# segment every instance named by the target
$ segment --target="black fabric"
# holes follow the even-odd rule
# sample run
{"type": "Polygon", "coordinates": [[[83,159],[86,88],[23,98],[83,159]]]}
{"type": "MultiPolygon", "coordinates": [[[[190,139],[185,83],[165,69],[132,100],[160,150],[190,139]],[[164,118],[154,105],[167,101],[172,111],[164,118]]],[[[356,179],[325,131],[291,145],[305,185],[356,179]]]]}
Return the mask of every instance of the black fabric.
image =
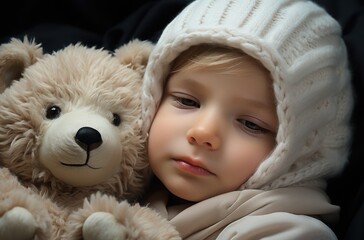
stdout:
{"type": "MultiPolygon", "coordinates": [[[[156,42],[163,29],[191,0],[136,0],[128,1],[112,0],[108,1],[96,0],[56,0],[52,1],[42,0],[12,1],[7,3],[8,7],[3,7],[0,16],[0,44],[8,42],[11,37],[21,38],[25,35],[41,43],[45,52],[51,52],[62,48],[71,43],[81,42],[86,45],[100,47],[110,50],[114,49],[134,38],[156,42]]],[[[354,130],[354,137],[349,161],[341,175],[329,180],[327,191],[333,202],[341,206],[341,219],[339,225],[331,226],[340,239],[364,239],[364,193],[364,169],[362,161],[364,161],[364,147],[362,146],[364,135],[363,93],[364,89],[364,49],[363,45],[364,35],[364,0],[313,0],[323,7],[335,18],[339,21],[343,28],[343,37],[347,45],[352,72],[355,97],[355,107],[352,119],[354,130]]]]}
{"type": "Polygon", "coordinates": [[[357,195],[356,200],[357,200],[354,206],[353,210],[356,210],[352,213],[354,213],[353,217],[348,220],[346,220],[345,225],[339,227],[341,227],[340,229],[344,232],[339,236],[346,240],[363,240],[364,238],[364,200],[363,202],[364,196],[364,186],[363,184],[360,190],[357,195]]]}
{"type": "Polygon", "coordinates": [[[60,0],[56,1],[38,0],[36,1],[17,1],[11,2],[8,8],[2,10],[3,14],[0,14],[0,43],[8,42],[10,37],[23,38],[24,34],[30,38],[34,38],[37,42],[42,43],[43,49],[46,53],[58,50],[72,43],[81,42],[88,46],[102,47],[109,50],[113,50],[132,39],[137,38],[144,40],[156,41],[164,27],[191,1],[189,0],[141,0],[125,1],[113,0],[109,1],[95,0],[60,0]]]}

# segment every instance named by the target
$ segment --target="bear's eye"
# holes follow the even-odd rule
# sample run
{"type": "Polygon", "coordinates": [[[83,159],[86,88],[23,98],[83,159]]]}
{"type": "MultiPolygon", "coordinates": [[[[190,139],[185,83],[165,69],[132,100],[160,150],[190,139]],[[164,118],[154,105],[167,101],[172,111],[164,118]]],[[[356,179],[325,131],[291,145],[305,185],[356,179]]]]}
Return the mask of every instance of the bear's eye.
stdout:
{"type": "Polygon", "coordinates": [[[54,119],[59,117],[61,112],[61,108],[55,105],[51,105],[53,106],[48,107],[46,111],[46,118],[50,119],[54,119]]]}
{"type": "Polygon", "coordinates": [[[112,121],[113,125],[118,126],[121,124],[121,119],[119,115],[115,113],[113,113],[113,120],[112,121]]]}

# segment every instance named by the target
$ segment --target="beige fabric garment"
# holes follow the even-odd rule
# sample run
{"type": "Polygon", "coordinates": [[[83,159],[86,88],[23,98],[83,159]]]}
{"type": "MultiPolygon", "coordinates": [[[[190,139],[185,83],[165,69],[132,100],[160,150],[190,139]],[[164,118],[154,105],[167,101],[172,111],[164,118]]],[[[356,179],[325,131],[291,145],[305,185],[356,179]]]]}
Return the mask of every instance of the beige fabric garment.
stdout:
{"type": "Polygon", "coordinates": [[[289,188],[276,189],[267,191],[261,190],[248,190],[236,191],[220,195],[200,202],[192,205],[180,205],[169,207],[165,207],[168,200],[168,193],[164,191],[157,191],[152,194],[150,200],[150,207],[154,208],[170,220],[180,233],[183,239],[195,240],[212,239],[316,239],[337,239],[332,231],[322,222],[310,216],[320,218],[331,217],[337,217],[339,212],[339,207],[331,204],[326,194],[321,190],[313,188],[297,187],[287,187],[289,188]]]}

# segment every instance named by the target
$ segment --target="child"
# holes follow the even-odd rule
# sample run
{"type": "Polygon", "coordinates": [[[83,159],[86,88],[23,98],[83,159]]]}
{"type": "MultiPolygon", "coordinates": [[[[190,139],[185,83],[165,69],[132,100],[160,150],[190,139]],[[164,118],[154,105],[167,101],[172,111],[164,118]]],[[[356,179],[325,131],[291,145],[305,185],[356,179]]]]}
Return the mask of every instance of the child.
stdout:
{"type": "Polygon", "coordinates": [[[353,103],[346,49],[340,35],[340,25],[320,7],[312,2],[303,0],[196,0],[184,9],[164,30],[150,58],[145,75],[143,102],[144,129],[149,132],[148,153],[150,164],[155,175],[164,186],[153,190],[148,199],[148,204],[170,220],[184,239],[336,239],[335,235],[324,222],[338,213],[339,207],[331,204],[325,192],[325,180],[342,169],[347,159],[351,134],[349,122],[353,103]]]}

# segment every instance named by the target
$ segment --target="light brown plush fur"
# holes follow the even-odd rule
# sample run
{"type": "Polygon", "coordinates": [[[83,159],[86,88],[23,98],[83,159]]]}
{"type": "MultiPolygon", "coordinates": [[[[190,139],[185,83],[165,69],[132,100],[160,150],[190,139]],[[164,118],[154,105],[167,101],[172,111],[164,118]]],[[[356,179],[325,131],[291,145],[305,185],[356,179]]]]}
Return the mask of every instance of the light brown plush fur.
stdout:
{"type": "Polygon", "coordinates": [[[0,239],[173,239],[179,239],[177,233],[169,223],[151,210],[137,204],[131,205],[125,199],[132,203],[140,197],[149,180],[149,170],[145,155],[145,136],[141,134],[140,89],[145,66],[152,46],[149,42],[133,41],[112,53],[99,49],[86,47],[80,44],[72,45],[52,54],[43,54],[41,46],[24,38],[24,42],[13,38],[11,43],[0,45],[0,221],[0,239]]]}

